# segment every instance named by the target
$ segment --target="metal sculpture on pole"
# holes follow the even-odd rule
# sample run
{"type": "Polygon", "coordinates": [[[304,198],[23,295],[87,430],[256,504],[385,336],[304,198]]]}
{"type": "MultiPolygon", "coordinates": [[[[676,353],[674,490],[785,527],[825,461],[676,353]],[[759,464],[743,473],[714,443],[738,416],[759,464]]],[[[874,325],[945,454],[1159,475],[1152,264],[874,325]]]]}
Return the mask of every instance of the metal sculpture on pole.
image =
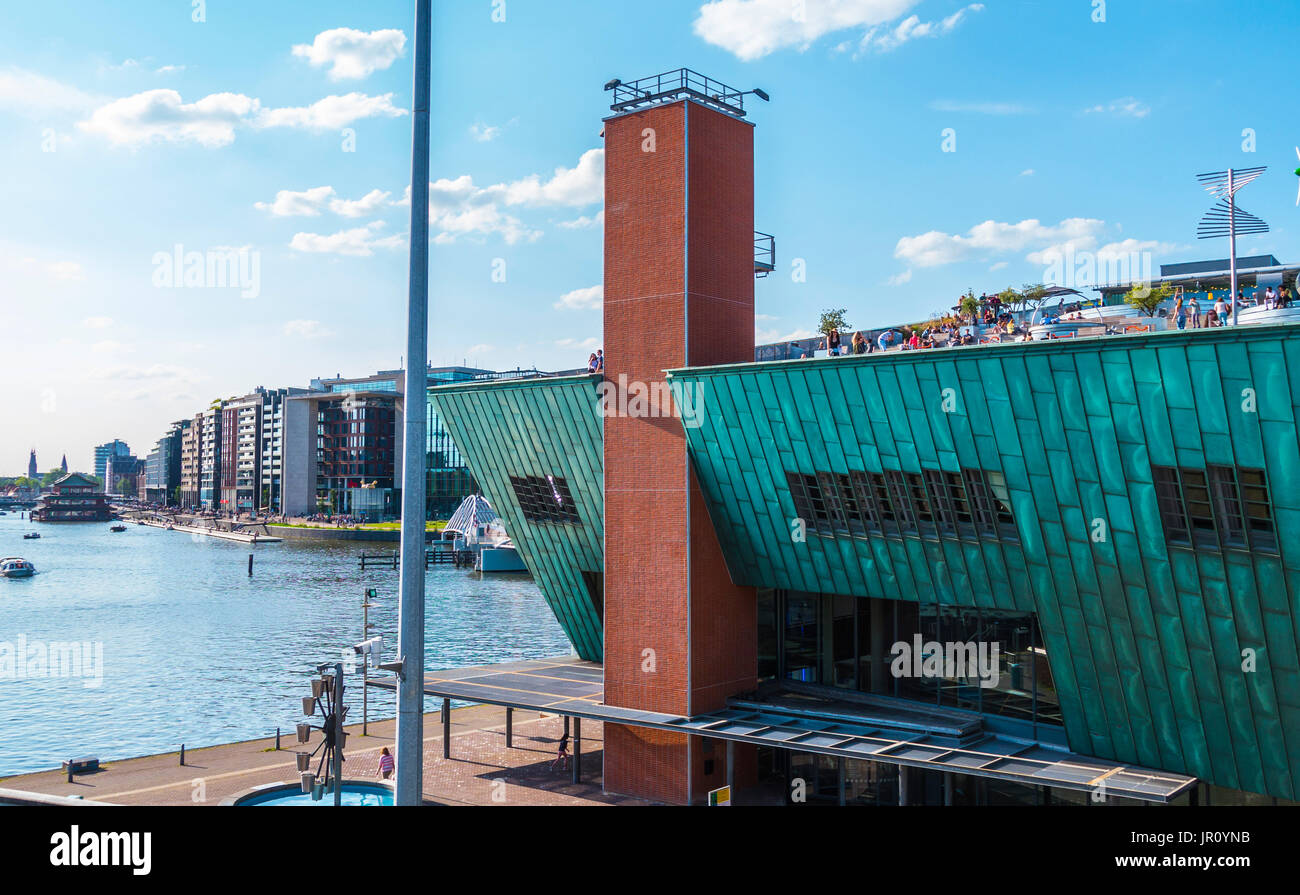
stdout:
{"type": "Polygon", "coordinates": [[[1236,240],[1238,235],[1260,234],[1269,232],[1269,226],[1261,219],[1237,207],[1235,199],[1236,193],[1259,177],[1267,170],[1267,166],[1242,169],[1234,169],[1197,175],[1198,179],[1206,190],[1220,200],[1201,221],[1198,227],[1198,239],[1229,237],[1229,258],[1231,282],[1232,324],[1237,326],[1239,309],[1236,240]]]}

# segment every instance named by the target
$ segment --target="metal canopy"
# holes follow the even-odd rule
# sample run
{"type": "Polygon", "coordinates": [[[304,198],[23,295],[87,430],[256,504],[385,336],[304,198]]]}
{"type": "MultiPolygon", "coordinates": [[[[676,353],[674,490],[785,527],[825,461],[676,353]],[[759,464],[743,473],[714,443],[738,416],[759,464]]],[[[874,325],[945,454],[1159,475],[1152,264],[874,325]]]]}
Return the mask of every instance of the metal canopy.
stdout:
{"type": "MultiPolygon", "coordinates": [[[[605,722],[657,729],[841,758],[872,761],[1079,791],[1092,791],[1103,785],[1109,795],[1167,804],[1198,783],[1194,777],[1132,767],[1072,753],[1050,745],[987,732],[973,736],[942,721],[970,713],[939,712],[932,730],[903,729],[890,726],[882,707],[894,702],[900,722],[917,716],[917,704],[903,700],[873,699],[871,717],[853,721],[840,712],[833,715],[785,704],[735,701],[727,709],[690,718],[605,705],[603,701],[603,666],[569,657],[431,672],[425,676],[425,695],[559,714],[605,722]]],[[[369,685],[393,690],[393,680],[370,680],[369,685]]]]}

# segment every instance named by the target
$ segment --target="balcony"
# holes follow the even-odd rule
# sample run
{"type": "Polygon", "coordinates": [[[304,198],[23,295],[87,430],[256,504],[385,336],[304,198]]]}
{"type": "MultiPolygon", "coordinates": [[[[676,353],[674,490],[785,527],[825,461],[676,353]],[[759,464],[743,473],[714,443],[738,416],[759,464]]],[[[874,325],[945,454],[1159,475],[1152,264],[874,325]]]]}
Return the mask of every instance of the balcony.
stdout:
{"type": "Polygon", "coordinates": [[[755,231],[754,269],[756,277],[765,278],[775,270],[776,257],[775,236],[755,231]]]}

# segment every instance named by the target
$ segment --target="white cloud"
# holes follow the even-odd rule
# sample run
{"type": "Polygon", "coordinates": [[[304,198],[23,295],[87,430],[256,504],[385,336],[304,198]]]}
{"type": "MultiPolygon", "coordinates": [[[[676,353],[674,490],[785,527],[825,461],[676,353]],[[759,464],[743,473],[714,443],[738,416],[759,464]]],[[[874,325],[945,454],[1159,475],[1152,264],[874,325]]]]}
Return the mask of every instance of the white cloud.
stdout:
{"type": "Polygon", "coordinates": [[[17,68],[0,70],[0,112],[10,111],[29,116],[43,117],[52,114],[83,114],[98,105],[102,100],[79,89],[35,73],[17,68]]]}
{"type": "Polygon", "coordinates": [[[359,120],[375,117],[399,117],[407,115],[409,111],[393,106],[392,93],[375,96],[354,92],[344,95],[328,96],[306,107],[291,107],[264,110],[256,119],[256,126],[265,128],[278,127],[299,127],[314,130],[331,130],[345,127],[359,120]]]}
{"type": "Polygon", "coordinates": [[[113,101],[95,110],[88,119],[77,124],[82,130],[103,137],[114,145],[139,146],[155,141],[178,142],[195,142],[207,148],[226,146],[235,140],[235,126],[247,123],[249,117],[261,108],[258,100],[241,94],[223,93],[210,95],[192,104],[185,104],[177,91],[169,89],[156,89],[113,101]]]}
{"type": "Polygon", "coordinates": [[[186,69],[186,65],[165,65],[156,69],[154,73],[160,75],[172,74],[182,72],[186,69]]]}
{"type": "Polygon", "coordinates": [[[491,352],[495,350],[495,347],[489,344],[477,344],[465,349],[466,354],[470,356],[479,355],[491,352]]]}
{"type": "Polygon", "coordinates": [[[58,261],[46,265],[47,272],[55,279],[67,281],[79,281],[84,280],[84,273],[81,263],[72,261],[58,261]]]}
{"type": "MultiPolygon", "coordinates": [[[[436,232],[434,243],[449,244],[464,236],[500,235],[509,244],[540,239],[544,233],[527,226],[517,217],[507,212],[505,207],[582,206],[604,201],[604,150],[594,149],[585,152],[574,168],[557,168],[551,178],[545,181],[537,174],[512,182],[480,187],[475,184],[471,175],[440,179],[430,184],[430,227],[436,232]]],[[[571,230],[603,222],[603,212],[594,217],[584,217],[560,224],[571,230]]],[[[410,206],[410,188],[395,205],[410,206]]]]}
{"type": "Polygon", "coordinates": [[[493,140],[501,134],[502,128],[495,126],[490,126],[476,123],[470,127],[470,133],[474,140],[481,142],[489,142],[493,140]]]}
{"type": "Polygon", "coordinates": [[[759,344],[769,344],[791,342],[816,337],[820,335],[807,329],[802,328],[794,331],[782,334],[779,330],[756,330],[755,338],[759,344]]]}
{"type": "Polygon", "coordinates": [[[402,55],[406,41],[406,35],[401,30],[389,29],[366,32],[349,28],[337,28],[318,33],[311,44],[296,45],[291,49],[294,56],[306,58],[313,67],[330,66],[329,77],[333,80],[362,79],[379,70],[386,70],[402,55]]]}
{"type": "Polygon", "coordinates": [[[308,217],[318,216],[326,209],[340,216],[352,218],[364,217],[374,213],[386,205],[391,193],[376,188],[359,199],[351,200],[338,198],[334,187],[322,186],[302,191],[281,190],[277,192],[275,200],[269,203],[257,202],[253,207],[270,212],[275,217],[303,216],[308,217]]]}
{"type": "Polygon", "coordinates": [[[1031,168],[1032,169],[1026,169],[1020,173],[1020,177],[1031,177],[1036,174],[1035,170],[1031,168]]]}
{"type": "Polygon", "coordinates": [[[1125,97],[1108,103],[1100,104],[1084,110],[1084,114],[1105,114],[1120,117],[1128,117],[1142,119],[1150,115],[1151,109],[1147,104],[1133,97],[1125,97]]]}
{"type": "Polygon", "coordinates": [[[594,351],[602,346],[601,340],[595,337],[580,340],[572,338],[566,338],[558,340],[554,343],[559,347],[569,349],[578,349],[594,351]]]}
{"type": "Polygon", "coordinates": [[[154,89],[113,101],[96,109],[87,120],[77,123],[82,130],[105,138],[115,145],[135,147],[157,141],[178,143],[193,142],[208,148],[222,147],[234,142],[237,127],[249,126],[261,128],[298,127],[314,130],[339,129],[367,117],[401,117],[408,112],[392,105],[392,93],[374,97],[359,93],[326,97],[307,107],[264,109],[259,99],[232,93],[213,94],[187,105],[178,92],[170,89],[154,89]]]}
{"type": "Polygon", "coordinates": [[[990,272],[995,272],[1003,269],[1009,266],[1009,262],[1004,261],[1000,261],[992,265],[989,269],[990,272]]]}
{"type": "Polygon", "coordinates": [[[320,321],[303,319],[289,321],[284,324],[283,331],[285,336],[309,340],[322,338],[332,334],[320,321]]]}
{"type": "Polygon", "coordinates": [[[564,221],[559,224],[560,228],[573,230],[582,229],[587,229],[603,225],[605,220],[605,215],[603,209],[594,216],[581,216],[575,220],[564,221]]]}
{"type": "Polygon", "coordinates": [[[603,308],[603,285],[590,287],[574,290],[563,295],[554,307],[558,309],[571,310],[599,310],[603,308]]]}
{"type": "Polygon", "coordinates": [[[921,21],[918,16],[912,15],[900,22],[893,28],[871,28],[858,43],[858,54],[874,51],[881,52],[889,52],[914,39],[944,35],[954,30],[969,13],[983,11],[983,4],[973,3],[938,21],[921,21]]]}
{"type": "Polygon", "coordinates": [[[791,47],[805,49],[826,34],[850,28],[872,28],[895,20],[918,4],[921,0],[805,0],[801,4],[789,0],[709,0],[700,9],[693,28],[697,36],[732,53],[744,61],[756,60],[780,49],[791,47]]]}
{"type": "Polygon", "coordinates": [[[277,192],[275,200],[271,203],[257,202],[254,207],[268,211],[275,217],[302,216],[318,216],[327,203],[335,194],[334,188],[328,185],[297,192],[288,190],[281,190],[277,192]]]}
{"type": "Polygon", "coordinates": [[[192,383],[200,381],[203,377],[194,370],[172,365],[155,364],[147,366],[119,366],[97,370],[88,374],[90,378],[98,380],[121,380],[130,381],[153,380],[169,380],[177,382],[192,383]]]}
{"type": "Polygon", "coordinates": [[[1013,224],[989,220],[973,227],[964,235],[954,235],[936,231],[899,239],[894,256],[918,267],[933,267],[980,257],[1034,249],[1043,249],[1056,245],[1073,245],[1077,249],[1091,248],[1105,228],[1105,222],[1094,219],[1072,218],[1048,227],[1037,220],[1029,219],[1013,224]]]}
{"type": "Polygon", "coordinates": [[[92,329],[105,329],[113,325],[114,322],[112,318],[104,316],[94,316],[83,319],[83,326],[92,329]]]}
{"type": "Polygon", "coordinates": [[[505,202],[509,205],[528,205],[532,206],[551,205],[580,206],[601,202],[604,198],[604,149],[592,149],[584,153],[574,168],[557,168],[551,178],[543,183],[539,175],[533,175],[502,187],[488,188],[495,190],[503,190],[505,202]]]}
{"type": "Polygon", "coordinates": [[[987,101],[967,101],[937,100],[930,103],[930,108],[935,111],[954,113],[966,113],[996,116],[1007,116],[1029,114],[1034,110],[1018,103],[987,101]]]}
{"type": "Polygon", "coordinates": [[[913,275],[912,269],[907,270],[889,278],[888,285],[893,286],[900,286],[911,282],[913,275]]]}
{"type": "Polygon", "coordinates": [[[395,235],[380,237],[378,232],[384,228],[383,222],[376,221],[362,227],[341,231],[327,235],[303,232],[295,234],[290,243],[290,247],[299,252],[315,254],[335,254],[358,257],[369,257],[373,255],[376,248],[397,248],[403,245],[405,240],[403,236],[395,235]]]}
{"type": "Polygon", "coordinates": [[[332,199],[329,203],[330,210],[343,217],[356,218],[370,215],[384,206],[392,193],[374,189],[361,198],[356,200],[332,199]]]}

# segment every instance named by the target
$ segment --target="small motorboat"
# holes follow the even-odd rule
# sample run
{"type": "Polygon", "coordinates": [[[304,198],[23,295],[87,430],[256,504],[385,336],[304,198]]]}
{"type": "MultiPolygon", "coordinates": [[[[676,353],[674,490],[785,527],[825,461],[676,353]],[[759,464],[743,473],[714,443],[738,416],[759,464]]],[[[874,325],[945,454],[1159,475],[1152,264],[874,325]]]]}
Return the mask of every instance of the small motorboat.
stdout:
{"type": "Polygon", "coordinates": [[[13,578],[29,578],[36,574],[35,566],[25,559],[18,557],[0,558],[0,577],[13,578]]]}
{"type": "Polygon", "coordinates": [[[42,537],[40,533],[35,532],[31,532],[23,535],[23,539],[28,540],[34,540],[39,539],[42,537]]]}
{"type": "Polygon", "coordinates": [[[127,531],[127,526],[120,524],[116,524],[111,526],[109,530],[114,533],[121,533],[127,531]]]}

